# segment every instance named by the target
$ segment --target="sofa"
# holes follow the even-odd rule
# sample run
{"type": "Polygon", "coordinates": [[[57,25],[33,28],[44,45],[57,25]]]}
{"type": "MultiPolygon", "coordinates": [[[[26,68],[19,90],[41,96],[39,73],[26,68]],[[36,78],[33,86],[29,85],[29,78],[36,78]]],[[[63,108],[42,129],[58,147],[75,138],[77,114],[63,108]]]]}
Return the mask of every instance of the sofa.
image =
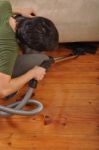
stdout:
{"type": "Polygon", "coordinates": [[[56,25],[58,29],[60,36],[60,42],[70,42],[89,41],[99,41],[99,0],[10,0],[14,8],[15,7],[32,7],[35,11],[38,16],[43,16],[48,18],[52,20],[56,25]]]}

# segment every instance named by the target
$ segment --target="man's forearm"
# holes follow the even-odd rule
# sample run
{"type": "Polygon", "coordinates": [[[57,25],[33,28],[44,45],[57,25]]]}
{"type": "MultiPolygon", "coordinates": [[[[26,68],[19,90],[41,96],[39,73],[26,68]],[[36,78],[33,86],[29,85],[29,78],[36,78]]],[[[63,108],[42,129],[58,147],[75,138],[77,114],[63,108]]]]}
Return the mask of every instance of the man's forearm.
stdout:
{"type": "Polygon", "coordinates": [[[4,91],[6,93],[4,95],[6,96],[17,91],[22,87],[29,81],[32,79],[33,79],[33,74],[31,69],[30,71],[29,71],[23,75],[19,77],[12,79],[10,81],[4,91]]]}

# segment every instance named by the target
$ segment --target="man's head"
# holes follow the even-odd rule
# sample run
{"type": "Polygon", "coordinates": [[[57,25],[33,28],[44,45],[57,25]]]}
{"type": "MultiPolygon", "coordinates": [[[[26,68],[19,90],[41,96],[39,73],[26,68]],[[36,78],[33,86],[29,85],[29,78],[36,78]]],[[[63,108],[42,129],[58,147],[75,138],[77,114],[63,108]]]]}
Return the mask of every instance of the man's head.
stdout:
{"type": "Polygon", "coordinates": [[[57,48],[58,47],[59,37],[58,32],[53,22],[50,20],[43,17],[33,17],[32,19],[30,18],[26,18],[22,17],[24,18],[19,18],[19,21],[17,17],[17,20],[18,22],[16,32],[16,36],[18,40],[19,44],[22,48],[23,49],[23,53],[28,53],[28,48],[34,50],[39,51],[37,52],[47,51],[51,51],[57,48]]]}

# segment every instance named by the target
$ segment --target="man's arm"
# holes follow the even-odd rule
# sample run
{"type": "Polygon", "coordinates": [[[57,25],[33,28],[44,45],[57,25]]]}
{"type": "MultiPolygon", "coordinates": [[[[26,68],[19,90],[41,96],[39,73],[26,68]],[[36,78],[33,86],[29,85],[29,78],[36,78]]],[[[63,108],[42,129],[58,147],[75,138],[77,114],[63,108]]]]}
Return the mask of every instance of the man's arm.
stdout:
{"type": "Polygon", "coordinates": [[[0,98],[6,97],[7,96],[17,91],[18,90],[29,81],[34,78],[35,79],[39,81],[40,80],[42,80],[45,74],[45,69],[41,67],[35,66],[37,67],[35,67],[23,75],[19,77],[12,79],[11,80],[11,76],[8,75],[3,73],[0,73],[0,98]]]}

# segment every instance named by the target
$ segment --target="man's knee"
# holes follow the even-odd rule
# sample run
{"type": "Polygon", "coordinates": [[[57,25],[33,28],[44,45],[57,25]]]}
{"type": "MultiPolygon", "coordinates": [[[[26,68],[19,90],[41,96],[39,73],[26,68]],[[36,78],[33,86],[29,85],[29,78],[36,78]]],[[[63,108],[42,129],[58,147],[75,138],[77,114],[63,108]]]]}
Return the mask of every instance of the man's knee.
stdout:
{"type": "Polygon", "coordinates": [[[40,54],[41,59],[44,60],[48,60],[50,58],[48,56],[44,54],[40,54]]]}

